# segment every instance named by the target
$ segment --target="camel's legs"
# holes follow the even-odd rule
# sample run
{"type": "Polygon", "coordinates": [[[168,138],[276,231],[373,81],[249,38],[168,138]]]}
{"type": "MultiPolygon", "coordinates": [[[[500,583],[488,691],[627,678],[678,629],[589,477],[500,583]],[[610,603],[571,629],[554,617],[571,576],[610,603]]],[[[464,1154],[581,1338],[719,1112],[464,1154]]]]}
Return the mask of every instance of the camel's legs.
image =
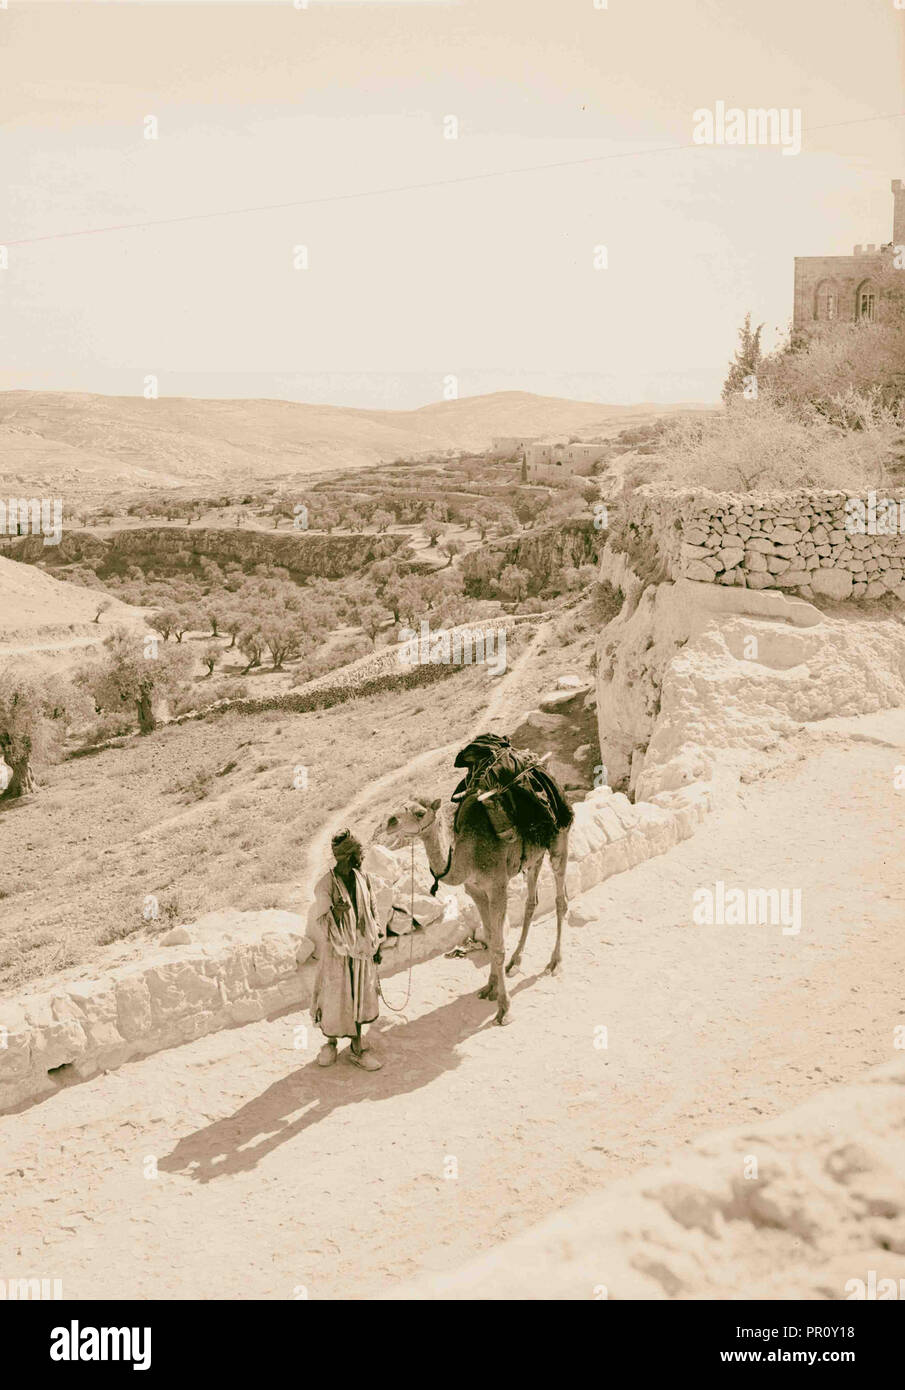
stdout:
{"type": "Polygon", "coordinates": [[[556,936],[554,950],[547,967],[547,973],[555,973],[561,964],[561,947],[562,927],[568,904],[565,885],[565,879],[568,862],[568,832],[562,831],[548,853],[556,884],[556,936]]]}
{"type": "Polygon", "coordinates": [[[527,893],[521,934],[515,950],[506,968],[506,973],[512,973],[519,968],[537,903],[537,884],[539,873],[543,863],[543,854],[539,854],[528,866],[526,874],[526,883],[527,893]]]}
{"type": "Polygon", "coordinates": [[[478,991],[478,997],[495,1000],[497,996],[492,952],[493,938],[493,927],[489,896],[484,890],[473,885],[466,884],[465,889],[476,905],[480,914],[488,947],[491,951],[491,968],[488,983],[478,991]]]}
{"type": "Polygon", "coordinates": [[[505,927],[507,907],[508,887],[507,881],[491,889],[490,898],[491,935],[490,941],[491,955],[491,987],[495,989],[495,997],[498,1003],[498,1009],[495,1021],[501,1025],[508,1023],[510,1003],[505,972],[505,927]]]}

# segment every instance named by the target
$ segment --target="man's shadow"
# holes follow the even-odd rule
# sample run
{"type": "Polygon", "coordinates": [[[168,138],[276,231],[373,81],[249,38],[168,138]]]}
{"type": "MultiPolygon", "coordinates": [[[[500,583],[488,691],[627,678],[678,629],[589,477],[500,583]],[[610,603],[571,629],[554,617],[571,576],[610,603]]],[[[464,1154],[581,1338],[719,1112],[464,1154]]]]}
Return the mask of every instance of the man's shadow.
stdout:
{"type": "MultiPolygon", "coordinates": [[[[335,1065],[321,1069],[315,1058],[279,1080],[234,1113],[182,1138],[171,1152],[157,1162],[160,1171],[182,1174],[202,1183],[224,1176],[254,1169],[263,1158],[343,1106],[400,1095],[419,1089],[460,1064],[455,1045],[477,1032],[495,1026],[496,1004],[467,993],[402,1027],[384,1018],[372,1025],[372,1032],[389,1033],[386,1049],[380,1048],[384,1066],[380,1073],[363,1073],[350,1063],[343,1048],[335,1065]]],[[[540,978],[536,974],[509,985],[513,997],[540,978]]]]}

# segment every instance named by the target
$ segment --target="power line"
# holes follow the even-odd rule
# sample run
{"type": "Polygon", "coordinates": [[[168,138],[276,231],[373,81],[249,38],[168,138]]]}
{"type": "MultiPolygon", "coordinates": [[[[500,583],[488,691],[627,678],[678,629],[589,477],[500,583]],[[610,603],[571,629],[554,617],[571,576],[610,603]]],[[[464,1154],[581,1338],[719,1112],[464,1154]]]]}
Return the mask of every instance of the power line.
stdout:
{"type": "MultiPolygon", "coordinates": [[[[616,160],[687,151],[702,147],[693,142],[683,145],[672,145],[637,151],[626,151],[538,165],[491,171],[445,179],[294,200],[287,202],[190,214],[169,218],[157,219],[47,234],[3,242],[8,247],[122,231],[139,230],[228,217],[286,210],[402,193],[451,187],[515,175],[531,174],[616,160]]],[[[905,111],[812,126],[802,128],[806,133],[903,118],[905,111]]]]}

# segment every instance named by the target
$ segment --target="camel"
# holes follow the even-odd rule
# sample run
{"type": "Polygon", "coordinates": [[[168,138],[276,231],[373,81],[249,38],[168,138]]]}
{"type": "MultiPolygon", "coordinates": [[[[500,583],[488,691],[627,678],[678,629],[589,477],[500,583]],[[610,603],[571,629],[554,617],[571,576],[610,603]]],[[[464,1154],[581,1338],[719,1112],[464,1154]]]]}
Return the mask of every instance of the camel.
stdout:
{"type": "Polygon", "coordinates": [[[389,816],[379,837],[390,849],[397,849],[417,836],[422,840],[434,878],[450,885],[462,885],[479,910],[491,953],[490,978],[478,996],[499,1003],[495,1021],[502,1026],[509,1022],[510,1000],[505,976],[518,970],[537,903],[537,881],[545,855],[549,855],[556,885],[556,943],[545,973],[554,974],[560,968],[562,927],[567,905],[565,878],[568,859],[568,828],[559,831],[549,846],[526,842],[524,860],[527,894],[520,938],[511,959],[504,970],[508,883],[522,868],[521,840],[503,841],[494,834],[483,808],[470,797],[463,805],[458,831],[451,827],[455,807],[449,805],[446,817],[439,814],[441,799],[430,801],[417,798],[397,813],[389,816]]]}

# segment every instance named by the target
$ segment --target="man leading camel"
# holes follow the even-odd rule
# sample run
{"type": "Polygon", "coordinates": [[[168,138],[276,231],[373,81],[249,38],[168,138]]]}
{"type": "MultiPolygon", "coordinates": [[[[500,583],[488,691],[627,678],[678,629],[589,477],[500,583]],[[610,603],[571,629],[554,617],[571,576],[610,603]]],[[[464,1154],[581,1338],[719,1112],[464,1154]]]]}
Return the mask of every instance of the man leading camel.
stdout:
{"type": "Polygon", "coordinates": [[[316,884],[315,899],[306,934],[315,947],[311,958],[318,963],[310,1013],[328,1039],[318,1055],[318,1065],[327,1066],[336,1061],[338,1037],[350,1037],[349,1061],[370,1073],[383,1067],[362,1037],[362,1027],[377,1018],[379,1011],[377,966],[385,933],[378,922],[370,880],[362,870],[362,845],[348,829],[334,836],[331,843],[335,864],[316,884]]]}

